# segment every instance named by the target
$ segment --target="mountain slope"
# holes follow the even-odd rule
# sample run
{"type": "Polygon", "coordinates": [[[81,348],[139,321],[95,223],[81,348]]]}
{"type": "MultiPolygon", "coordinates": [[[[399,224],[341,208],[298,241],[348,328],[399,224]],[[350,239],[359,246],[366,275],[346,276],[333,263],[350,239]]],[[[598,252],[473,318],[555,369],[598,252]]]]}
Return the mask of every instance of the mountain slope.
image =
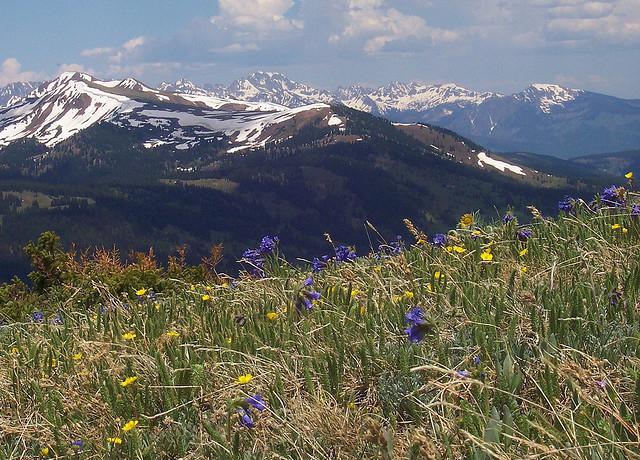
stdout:
{"type": "Polygon", "coordinates": [[[341,124],[326,104],[317,104],[290,109],[279,105],[259,102],[255,103],[199,95],[170,93],[150,88],[131,78],[120,81],[100,81],[89,75],[78,73],[67,73],[54,80],[43,85],[24,100],[0,111],[0,145],[6,145],[13,141],[30,137],[50,147],[97,123],[108,122],[141,133],[143,143],[150,148],[160,145],[170,145],[183,150],[204,142],[224,144],[229,152],[264,146],[267,141],[274,142],[288,137],[292,131],[308,123],[341,124]]]}
{"type": "Polygon", "coordinates": [[[30,82],[16,82],[0,88],[0,108],[15,104],[21,100],[38,87],[40,83],[30,82]]]}

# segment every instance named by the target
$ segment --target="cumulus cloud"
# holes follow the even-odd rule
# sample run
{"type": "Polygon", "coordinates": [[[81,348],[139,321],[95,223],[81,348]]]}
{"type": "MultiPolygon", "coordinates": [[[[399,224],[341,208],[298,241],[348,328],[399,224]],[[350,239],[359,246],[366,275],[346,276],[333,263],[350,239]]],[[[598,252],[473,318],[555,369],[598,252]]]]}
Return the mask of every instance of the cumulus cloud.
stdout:
{"type": "Polygon", "coordinates": [[[2,86],[15,82],[38,81],[41,77],[37,72],[27,71],[23,71],[20,62],[15,58],[11,57],[3,61],[0,67],[0,86],[2,86]]]}
{"type": "Polygon", "coordinates": [[[248,30],[256,32],[281,31],[286,31],[298,29],[302,29],[304,25],[303,21],[285,16],[294,5],[293,0],[219,0],[219,14],[211,19],[212,23],[223,29],[228,29],[232,28],[248,30]]]}
{"type": "Polygon", "coordinates": [[[383,0],[350,0],[348,4],[347,25],[340,33],[331,35],[329,39],[330,43],[337,43],[346,41],[359,40],[363,41],[362,48],[367,54],[372,55],[390,48],[395,49],[403,49],[417,47],[422,48],[426,45],[430,45],[455,41],[461,37],[458,31],[433,27],[429,26],[423,17],[404,13],[395,8],[387,7],[387,3],[383,0]]]}

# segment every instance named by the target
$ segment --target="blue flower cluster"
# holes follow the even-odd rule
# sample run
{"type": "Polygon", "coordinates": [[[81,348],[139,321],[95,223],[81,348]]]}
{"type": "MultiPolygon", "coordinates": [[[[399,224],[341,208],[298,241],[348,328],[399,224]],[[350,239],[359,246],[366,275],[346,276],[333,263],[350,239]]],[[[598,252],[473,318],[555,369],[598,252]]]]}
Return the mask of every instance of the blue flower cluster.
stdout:
{"type": "Polygon", "coordinates": [[[405,331],[411,343],[418,343],[422,341],[431,328],[431,324],[426,319],[424,311],[419,307],[415,307],[405,314],[405,321],[408,325],[405,331]]]}
{"type": "Polygon", "coordinates": [[[275,253],[280,239],[276,236],[264,236],[261,241],[258,249],[246,249],[242,256],[242,261],[250,266],[250,270],[253,275],[259,277],[264,277],[265,275],[264,268],[265,258],[275,253]]]}
{"type": "Polygon", "coordinates": [[[256,394],[253,396],[251,396],[245,399],[242,407],[238,407],[237,411],[241,425],[250,428],[255,428],[255,423],[252,417],[251,410],[252,408],[262,413],[267,408],[266,403],[263,398],[260,394],[256,394]]]}
{"type": "Polygon", "coordinates": [[[303,288],[300,293],[296,307],[299,312],[303,310],[303,307],[307,311],[313,310],[314,301],[321,299],[321,294],[313,289],[312,288],[314,281],[312,277],[308,277],[303,284],[303,288]]]}
{"type": "Polygon", "coordinates": [[[433,240],[433,244],[436,246],[443,247],[447,244],[448,240],[448,237],[443,234],[439,233],[434,235],[433,240]]]}
{"type": "Polygon", "coordinates": [[[611,186],[604,188],[600,195],[601,201],[605,204],[609,206],[617,207],[621,207],[625,205],[624,197],[625,191],[624,187],[619,187],[615,185],[611,185],[611,186]]]}

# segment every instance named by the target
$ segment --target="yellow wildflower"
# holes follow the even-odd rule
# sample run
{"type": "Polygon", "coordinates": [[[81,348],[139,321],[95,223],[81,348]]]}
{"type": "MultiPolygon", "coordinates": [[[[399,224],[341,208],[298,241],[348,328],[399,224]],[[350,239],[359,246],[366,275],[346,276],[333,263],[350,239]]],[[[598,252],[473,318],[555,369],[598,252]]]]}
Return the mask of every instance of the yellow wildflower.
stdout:
{"type": "Polygon", "coordinates": [[[155,310],[158,311],[160,310],[160,305],[159,303],[155,303],[154,306],[155,310]]]}
{"type": "Polygon", "coordinates": [[[277,319],[279,315],[277,312],[271,311],[266,314],[267,319],[271,321],[273,321],[277,319]]]}
{"type": "Polygon", "coordinates": [[[440,280],[440,279],[445,277],[446,276],[439,271],[436,271],[434,275],[434,277],[436,280],[440,280]]]}
{"type": "Polygon", "coordinates": [[[486,249],[481,255],[481,257],[482,261],[486,262],[490,262],[492,261],[494,256],[493,255],[490,250],[491,249],[486,249]]]}
{"type": "Polygon", "coordinates": [[[362,316],[366,313],[366,309],[365,306],[361,306],[360,309],[360,315],[362,316]]]}
{"type": "Polygon", "coordinates": [[[51,366],[52,368],[56,368],[58,364],[57,359],[53,358],[51,360],[51,366]]]}
{"type": "Polygon", "coordinates": [[[249,383],[253,378],[254,377],[250,374],[246,374],[238,377],[236,383],[242,385],[249,383]]]}
{"type": "Polygon", "coordinates": [[[475,237],[481,236],[482,232],[479,230],[475,230],[470,234],[475,237]]]}
{"type": "Polygon", "coordinates": [[[393,296],[392,297],[392,302],[394,303],[398,303],[402,298],[401,296],[395,295],[393,296]]]}
{"type": "Polygon", "coordinates": [[[628,230],[626,227],[622,229],[622,233],[625,234],[629,233],[628,232],[628,230]]]}
{"type": "Polygon", "coordinates": [[[528,250],[529,249],[525,248],[523,249],[519,252],[519,254],[522,258],[523,257],[527,255],[528,254],[528,250]]]}
{"type": "Polygon", "coordinates": [[[229,337],[225,340],[226,344],[229,344],[229,346],[232,342],[232,338],[230,337],[229,337]]]}
{"type": "Polygon", "coordinates": [[[428,283],[427,286],[427,288],[429,292],[433,292],[433,288],[431,283],[428,283]]]}
{"type": "Polygon", "coordinates": [[[205,291],[210,292],[212,291],[212,287],[210,286],[205,286],[205,291]]]}
{"type": "Polygon", "coordinates": [[[46,457],[49,455],[50,451],[48,447],[43,447],[40,451],[41,456],[46,457]]]}
{"type": "Polygon", "coordinates": [[[136,293],[137,296],[144,296],[147,292],[148,291],[144,288],[137,290],[136,293]]]}
{"type": "Polygon", "coordinates": [[[610,227],[614,230],[617,230],[621,228],[622,226],[620,224],[616,223],[617,224],[614,224],[610,227]]]}
{"type": "Polygon", "coordinates": [[[137,381],[138,377],[136,376],[133,376],[125,378],[125,380],[121,381],[120,384],[121,387],[126,387],[132,384],[137,381]]]}
{"type": "Polygon", "coordinates": [[[353,402],[349,402],[347,407],[348,407],[349,410],[355,410],[356,406],[357,405],[353,402]]]}
{"type": "Polygon", "coordinates": [[[167,337],[172,338],[176,338],[180,336],[180,335],[177,331],[173,331],[173,330],[166,333],[167,337]]]}
{"type": "Polygon", "coordinates": [[[229,283],[225,281],[225,282],[222,283],[222,287],[224,288],[228,288],[229,287],[229,283]]]}
{"type": "Polygon", "coordinates": [[[357,289],[353,289],[351,292],[351,297],[352,299],[356,297],[360,292],[362,292],[357,289]]]}
{"type": "Polygon", "coordinates": [[[379,273],[381,271],[381,267],[379,266],[375,266],[373,269],[374,271],[379,273]]]}
{"type": "Polygon", "coordinates": [[[79,361],[81,360],[83,356],[82,353],[78,352],[78,353],[73,354],[72,359],[75,361],[79,361]]]}
{"type": "Polygon", "coordinates": [[[15,355],[19,354],[19,349],[16,347],[12,347],[11,350],[11,354],[15,355]]]}
{"type": "Polygon", "coordinates": [[[408,299],[413,299],[414,297],[414,293],[411,291],[405,291],[404,296],[408,299]]]}
{"type": "Polygon", "coordinates": [[[122,443],[122,439],[119,437],[109,437],[108,439],[107,437],[107,442],[114,445],[121,445],[122,443]]]}
{"type": "Polygon", "coordinates": [[[427,241],[423,238],[418,238],[416,242],[417,245],[424,245],[426,242],[427,241]]]}
{"type": "Polygon", "coordinates": [[[465,248],[460,246],[454,245],[452,250],[459,254],[466,252],[466,250],[465,248]]]}
{"type": "Polygon", "coordinates": [[[205,301],[210,301],[211,299],[211,297],[207,294],[203,295],[202,294],[201,300],[207,302],[205,301]]]}
{"type": "Polygon", "coordinates": [[[136,420],[129,420],[122,428],[122,429],[124,432],[128,432],[136,428],[139,422],[136,420]]]}
{"type": "Polygon", "coordinates": [[[521,273],[527,273],[528,270],[526,266],[522,266],[521,269],[521,273]]]}
{"type": "Polygon", "coordinates": [[[134,340],[137,336],[135,332],[126,332],[126,333],[122,335],[122,339],[127,340],[125,341],[130,341],[134,340]]]}
{"type": "Polygon", "coordinates": [[[463,215],[460,219],[460,225],[463,227],[468,227],[472,225],[473,225],[474,221],[473,215],[469,213],[463,215]]]}
{"type": "Polygon", "coordinates": [[[631,180],[634,178],[634,173],[630,171],[631,172],[626,173],[625,176],[626,179],[631,180]]]}

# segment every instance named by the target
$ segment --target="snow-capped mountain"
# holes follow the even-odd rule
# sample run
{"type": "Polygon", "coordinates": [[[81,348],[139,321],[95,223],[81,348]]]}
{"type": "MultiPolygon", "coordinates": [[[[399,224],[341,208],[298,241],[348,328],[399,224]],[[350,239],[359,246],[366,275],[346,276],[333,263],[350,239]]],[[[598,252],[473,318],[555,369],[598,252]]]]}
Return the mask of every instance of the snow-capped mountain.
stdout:
{"type": "Polygon", "coordinates": [[[15,104],[22,99],[39,86],[40,83],[32,82],[16,82],[0,88],[0,108],[15,104]]]}
{"type": "MultiPolygon", "coordinates": [[[[572,155],[637,148],[640,144],[640,101],[622,99],[577,89],[572,89],[552,84],[535,83],[522,91],[511,95],[473,91],[452,83],[433,85],[414,82],[406,83],[396,82],[377,88],[353,86],[332,91],[321,90],[291,80],[279,73],[257,72],[226,87],[218,84],[215,89],[199,88],[202,94],[252,101],[272,102],[291,107],[320,102],[345,105],[352,108],[385,117],[395,122],[409,123],[416,122],[434,124],[457,132],[493,150],[514,151],[529,151],[567,157],[572,155]]],[[[194,90],[190,84],[178,89],[176,84],[176,91],[187,93],[194,90]]]]}
{"type": "Polygon", "coordinates": [[[48,146],[53,146],[81,131],[101,122],[106,122],[139,132],[145,146],[149,148],[168,144],[179,150],[184,150],[204,142],[214,142],[225,145],[228,152],[260,147],[267,143],[288,138],[293,130],[312,123],[318,126],[335,126],[343,123],[326,104],[316,104],[294,108],[263,102],[247,102],[201,95],[172,93],[151,88],[132,78],[116,81],[101,81],[87,74],[68,72],[41,86],[24,99],[0,111],[0,146],[25,138],[33,138],[48,146]]]}

